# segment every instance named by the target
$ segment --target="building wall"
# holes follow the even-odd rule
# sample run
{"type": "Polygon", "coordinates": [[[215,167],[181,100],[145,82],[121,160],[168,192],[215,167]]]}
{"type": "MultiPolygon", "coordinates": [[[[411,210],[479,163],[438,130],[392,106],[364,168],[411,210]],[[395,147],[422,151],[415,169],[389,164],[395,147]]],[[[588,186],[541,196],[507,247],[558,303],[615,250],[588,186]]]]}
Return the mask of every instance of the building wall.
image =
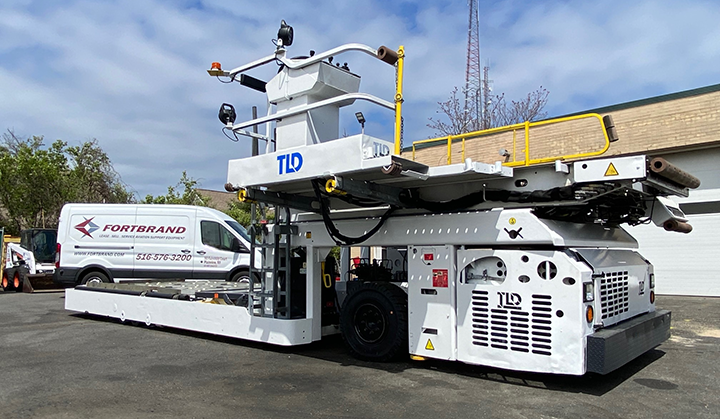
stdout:
{"type": "MultiPolygon", "coordinates": [[[[720,144],[720,91],[701,92],[691,95],[668,95],[666,100],[646,100],[596,110],[603,116],[607,114],[612,115],[620,140],[612,144],[605,155],[631,154],[713,146],[720,144]]],[[[593,118],[531,128],[529,145],[530,159],[561,156],[598,151],[604,146],[603,128],[597,119],[593,118]]],[[[465,158],[488,163],[504,160],[499,153],[500,148],[511,152],[510,161],[524,161],[525,145],[524,129],[514,131],[477,137],[465,141],[465,158]]],[[[437,146],[418,149],[415,154],[415,160],[431,166],[447,164],[447,142],[438,142],[437,146]]],[[[452,163],[462,162],[462,143],[456,140],[452,146],[452,163]]]]}

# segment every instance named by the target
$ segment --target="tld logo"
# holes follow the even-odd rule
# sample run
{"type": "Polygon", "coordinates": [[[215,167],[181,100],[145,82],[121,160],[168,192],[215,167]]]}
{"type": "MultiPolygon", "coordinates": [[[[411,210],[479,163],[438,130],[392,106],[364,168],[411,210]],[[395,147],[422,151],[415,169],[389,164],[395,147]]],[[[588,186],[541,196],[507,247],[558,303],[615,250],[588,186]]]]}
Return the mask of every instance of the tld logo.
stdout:
{"type": "Polygon", "coordinates": [[[303,162],[302,155],[298,152],[293,152],[295,153],[281,155],[277,156],[279,173],[280,175],[284,174],[297,172],[301,169],[303,162]]]}
{"type": "Polygon", "coordinates": [[[512,309],[515,308],[519,308],[522,300],[520,295],[516,293],[502,292],[498,292],[499,303],[498,306],[500,308],[508,308],[512,309]]]}
{"type": "Polygon", "coordinates": [[[390,154],[390,148],[385,144],[375,142],[374,144],[373,142],[373,157],[379,157],[386,156],[390,154]]]}

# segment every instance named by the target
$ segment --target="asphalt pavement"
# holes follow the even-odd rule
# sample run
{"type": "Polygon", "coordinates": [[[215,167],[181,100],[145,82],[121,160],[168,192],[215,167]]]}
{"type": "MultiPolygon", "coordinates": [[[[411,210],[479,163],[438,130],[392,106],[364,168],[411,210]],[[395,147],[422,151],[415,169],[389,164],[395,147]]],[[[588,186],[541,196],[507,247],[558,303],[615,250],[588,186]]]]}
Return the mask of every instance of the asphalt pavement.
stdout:
{"type": "Polygon", "coordinates": [[[26,294],[0,291],[0,418],[157,418],[178,417],[201,418],[435,418],[719,418],[720,410],[720,298],[658,296],[657,307],[673,310],[672,339],[607,376],[591,374],[581,377],[521,373],[440,361],[362,362],[349,356],[337,335],[306,346],[286,348],[171,329],[128,324],[65,311],[63,292],[26,294]]]}

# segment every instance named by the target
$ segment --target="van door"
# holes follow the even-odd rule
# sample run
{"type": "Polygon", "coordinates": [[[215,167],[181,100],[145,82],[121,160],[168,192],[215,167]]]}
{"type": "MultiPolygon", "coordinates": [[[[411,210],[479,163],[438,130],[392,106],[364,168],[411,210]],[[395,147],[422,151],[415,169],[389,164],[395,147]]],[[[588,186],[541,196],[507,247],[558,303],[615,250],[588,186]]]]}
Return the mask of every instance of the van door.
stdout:
{"type": "Polygon", "coordinates": [[[196,210],[192,208],[186,208],[161,205],[153,206],[149,205],[138,206],[135,233],[135,256],[134,279],[186,279],[192,277],[193,260],[194,256],[192,252],[195,233],[194,224],[196,210]]]}
{"type": "Polygon", "coordinates": [[[194,265],[193,279],[211,279],[226,280],[229,272],[236,266],[246,264],[249,260],[249,254],[239,238],[234,234],[221,222],[214,220],[199,220],[199,233],[196,238],[193,257],[194,265]],[[240,243],[240,253],[233,251],[233,242],[240,243]]]}

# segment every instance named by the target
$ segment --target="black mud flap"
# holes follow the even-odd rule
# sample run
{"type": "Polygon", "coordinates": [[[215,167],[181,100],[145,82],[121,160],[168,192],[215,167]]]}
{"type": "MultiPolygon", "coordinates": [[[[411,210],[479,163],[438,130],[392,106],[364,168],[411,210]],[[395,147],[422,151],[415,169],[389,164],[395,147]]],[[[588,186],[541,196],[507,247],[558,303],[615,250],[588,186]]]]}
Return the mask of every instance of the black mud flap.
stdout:
{"type": "Polygon", "coordinates": [[[614,326],[599,330],[588,337],[587,348],[587,371],[602,374],[607,374],[622,366],[670,338],[671,311],[665,310],[658,310],[626,321],[614,326]]]}

